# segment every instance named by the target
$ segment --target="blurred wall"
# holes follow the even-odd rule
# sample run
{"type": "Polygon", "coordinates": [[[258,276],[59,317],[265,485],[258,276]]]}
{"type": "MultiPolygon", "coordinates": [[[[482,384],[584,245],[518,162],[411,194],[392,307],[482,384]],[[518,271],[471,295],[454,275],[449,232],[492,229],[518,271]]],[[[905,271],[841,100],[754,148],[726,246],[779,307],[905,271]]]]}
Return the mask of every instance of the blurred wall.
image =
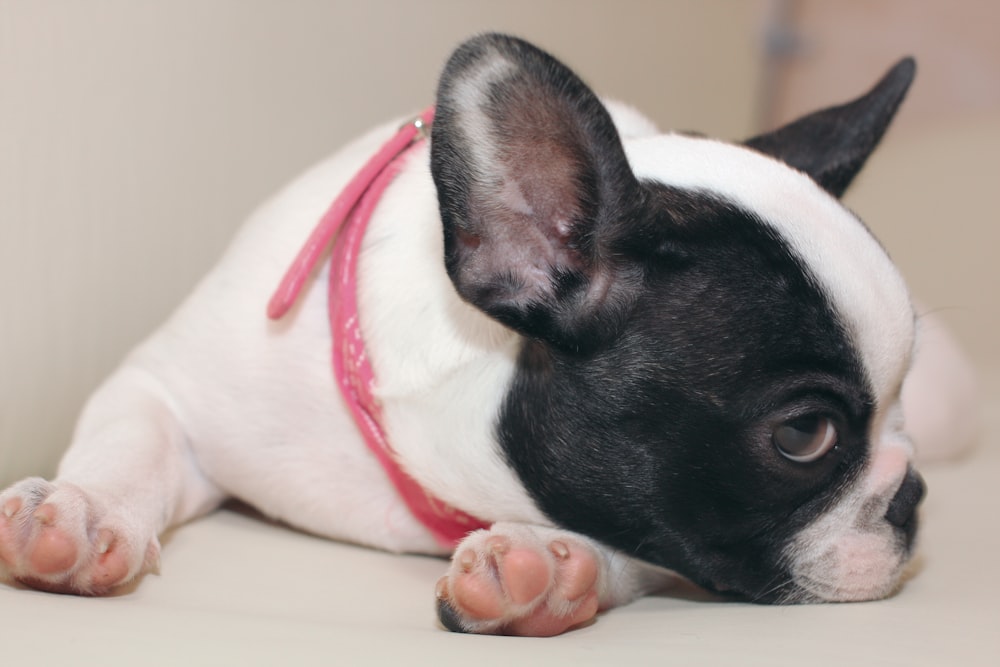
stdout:
{"type": "Polygon", "coordinates": [[[630,101],[663,125],[737,138],[750,134],[759,75],[759,35],[770,4],[764,1],[546,0],[297,1],[257,0],[0,0],[0,486],[27,474],[51,474],[83,399],[131,347],[160,323],[214,261],[237,226],[254,205],[295,174],[368,126],[430,103],[437,73],[452,47],[467,35],[484,30],[507,30],[534,40],[566,61],[601,93],[630,101]]]}
{"type": "Polygon", "coordinates": [[[904,55],[915,56],[918,75],[885,139],[845,198],[845,203],[861,215],[885,245],[910,284],[923,312],[934,312],[957,334],[979,371],[984,389],[995,396],[1000,394],[1000,357],[996,343],[1000,320],[1000,269],[995,255],[1000,244],[1000,215],[992,201],[1000,185],[996,156],[1000,154],[1000,42],[995,35],[1000,24],[1000,3],[995,0],[778,0],[770,5],[771,33],[779,31],[784,50],[774,55],[766,69],[772,95],[763,101],[767,124],[778,125],[820,105],[842,102],[869,88],[887,68],[904,55]]]}

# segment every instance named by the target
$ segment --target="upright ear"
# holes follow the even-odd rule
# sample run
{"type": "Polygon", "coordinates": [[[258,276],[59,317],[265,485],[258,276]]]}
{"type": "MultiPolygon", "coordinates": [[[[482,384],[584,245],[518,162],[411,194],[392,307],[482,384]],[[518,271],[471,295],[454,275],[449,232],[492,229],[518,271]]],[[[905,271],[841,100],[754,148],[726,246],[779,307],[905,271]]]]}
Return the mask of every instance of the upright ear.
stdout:
{"type": "Polygon", "coordinates": [[[914,79],[916,66],[913,58],[905,58],[898,63],[865,95],[849,103],[815,112],[774,131],[749,139],[744,145],[777,158],[808,175],[832,195],[840,198],[880,140],[914,79]]]}
{"type": "Polygon", "coordinates": [[[482,35],[462,45],[451,57],[440,80],[432,134],[431,163],[444,230],[446,268],[461,297],[523,334],[572,350],[587,347],[615,330],[630,302],[629,267],[608,253],[610,240],[641,199],[641,189],[628,165],[616,128],[604,106],[580,79],[554,58],[523,41],[500,35],[482,35]]]}

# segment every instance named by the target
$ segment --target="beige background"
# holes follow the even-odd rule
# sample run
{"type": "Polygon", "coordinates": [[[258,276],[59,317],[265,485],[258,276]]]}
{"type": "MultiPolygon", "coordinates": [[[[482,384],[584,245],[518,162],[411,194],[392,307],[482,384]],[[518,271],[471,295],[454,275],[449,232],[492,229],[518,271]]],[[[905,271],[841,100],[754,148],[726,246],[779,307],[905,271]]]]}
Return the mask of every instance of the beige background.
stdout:
{"type": "Polygon", "coordinates": [[[696,129],[727,138],[746,137],[763,124],[855,95],[869,85],[902,53],[917,54],[921,71],[912,101],[848,201],[882,237],[928,306],[944,314],[984,370],[998,362],[995,353],[998,224],[995,211],[1000,143],[998,53],[985,28],[998,25],[998,11],[988,2],[949,2],[946,21],[934,2],[853,2],[508,0],[504,2],[433,0],[417,2],[183,0],[148,2],[125,0],[0,0],[0,486],[27,474],[51,474],[83,399],[129,349],[163,319],[210,265],[252,206],[302,169],[373,123],[430,103],[439,67],[453,46],[470,33],[488,29],[511,31],[533,40],[567,61],[601,93],[631,101],[665,127],[696,129]],[[792,58],[766,58],[765,37],[781,20],[804,45],[792,58]]]}

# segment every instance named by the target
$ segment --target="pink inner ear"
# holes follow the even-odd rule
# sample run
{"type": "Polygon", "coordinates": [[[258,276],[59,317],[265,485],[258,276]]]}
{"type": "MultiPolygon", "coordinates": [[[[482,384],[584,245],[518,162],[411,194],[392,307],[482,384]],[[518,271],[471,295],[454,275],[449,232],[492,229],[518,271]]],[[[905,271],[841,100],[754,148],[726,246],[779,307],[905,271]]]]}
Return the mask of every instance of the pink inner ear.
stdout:
{"type": "Polygon", "coordinates": [[[506,298],[524,304],[546,301],[553,297],[558,275],[586,270],[586,262],[575,246],[573,221],[581,217],[581,179],[578,173],[583,161],[573,155],[575,149],[562,143],[570,137],[544,135],[539,128],[511,128],[506,133],[501,124],[491,136],[497,143],[492,164],[479,167],[494,177],[475,184],[469,200],[469,227],[456,229],[456,238],[464,253],[462,273],[472,282],[493,283],[507,293],[506,298]],[[498,137],[506,137],[507,143],[500,142],[498,137]]]}
{"type": "Polygon", "coordinates": [[[581,258],[575,249],[574,237],[575,233],[574,222],[582,218],[582,203],[584,199],[578,167],[573,159],[564,154],[568,152],[564,147],[540,145],[526,151],[518,158],[511,158],[515,166],[510,167],[496,196],[498,204],[507,212],[507,224],[532,227],[546,242],[550,262],[563,268],[582,269],[581,258]]]}
{"type": "MultiPolygon", "coordinates": [[[[593,92],[568,69],[543,52],[517,40],[494,35],[474,40],[453,55],[442,76],[438,97],[439,116],[431,148],[431,163],[444,221],[448,273],[462,297],[521,333],[579,346],[582,339],[596,340],[593,288],[599,266],[596,240],[604,235],[596,226],[621,217],[607,210],[630,200],[630,190],[637,187],[610,115],[593,92]]],[[[598,307],[610,292],[609,278],[602,279],[598,307]]]]}

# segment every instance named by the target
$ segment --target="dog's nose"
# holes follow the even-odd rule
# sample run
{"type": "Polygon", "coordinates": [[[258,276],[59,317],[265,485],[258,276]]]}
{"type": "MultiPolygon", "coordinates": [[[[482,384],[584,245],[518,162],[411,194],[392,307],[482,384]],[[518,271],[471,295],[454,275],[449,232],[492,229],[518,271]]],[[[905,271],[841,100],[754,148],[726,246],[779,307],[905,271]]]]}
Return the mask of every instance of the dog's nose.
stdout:
{"type": "Polygon", "coordinates": [[[900,528],[904,528],[914,515],[917,506],[923,498],[926,492],[926,488],[922,478],[913,468],[909,466],[907,473],[895,495],[888,506],[885,517],[893,525],[900,528]]]}

